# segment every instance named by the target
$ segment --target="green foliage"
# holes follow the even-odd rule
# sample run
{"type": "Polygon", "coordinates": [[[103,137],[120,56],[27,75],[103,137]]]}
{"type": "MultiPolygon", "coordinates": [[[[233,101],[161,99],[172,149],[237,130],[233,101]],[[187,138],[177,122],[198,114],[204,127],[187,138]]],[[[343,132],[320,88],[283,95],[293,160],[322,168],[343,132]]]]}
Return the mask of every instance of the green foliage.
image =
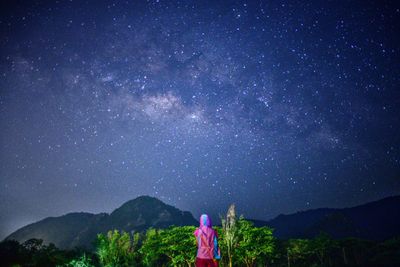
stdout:
{"type": "Polygon", "coordinates": [[[161,241],[162,251],[167,257],[171,259],[171,263],[175,266],[188,265],[194,264],[195,260],[196,250],[196,240],[193,234],[195,230],[195,226],[184,226],[180,227],[172,227],[162,232],[162,237],[161,241]]]}
{"type": "Polygon", "coordinates": [[[230,267],[234,265],[235,261],[247,266],[253,266],[258,261],[260,262],[265,261],[273,254],[275,246],[271,228],[265,227],[257,228],[250,222],[241,217],[237,220],[235,209],[235,205],[231,205],[225,218],[221,218],[222,228],[217,228],[222,257],[222,263],[226,263],[230,267]]]}
{"type": "Polygon", "coordinates": [[[131,239],[131,237],[128,233],[124,232],[120,233],[117,229],[113,231],[109,231],[106,235],[102,234],[98,234],[97,239],[97,252],[99,259],[101,263],[104,267],[112,267],[119,266],[117,267],[133,266],[137,265],[135,261],[135,253],[131,239]]]}
{"type": "Polygon", "coordinates": [[[366,264],[368,255],[373,246],[372,242],[360,239],[354,238],[347,238],[339,241],[338,245],[340,248],[342,262],[346,265],[353,265],[358,266],[366,264]]]}
{"type": "Polygon", "coordinates": [[[145,266],[160,266],[163,261],[165,257],[163,254],[161,245],[162,241],[161,233],[164,231],[150,228],[146,232],[146,234],[139,252],[142,257],[142,261],[145,266]]]}
{"type": "MultiPolygon", "coordinates": [[[[286,241],[273,240],[271,245],[272,234],[271,229],[254,227],[250,222],[240,219],[236,222],[237,232],[237,242],[234,246],[235,253],[232,264],[236,266],[267,266],[284,267],[326,267],[330,266],[341,267],[345,266],[354,267],[372,266],[377,267],[395,267],[400,266],[400,237],[380,242],[349,238],[336,241],[323,234],[313,239],[293,239],[286,241]],[[264,251],[256,256],[257,251],[264,251]],[[267,257],[270,262],[264,262],[267,257]],[[320,259],[322,254],[323,265],[320,259]],[[250,261],[256,258],[253,263],[250,261]]],[[[86,253],[81,250],[65,251],[57,249],[53,244],[46,245],[40,240],[31,240],[22,244],[13,240],[5,240],[0,243],[0,266],[61,266],[68,267],[111,266],[115,267],[122,266],[193,266],[196,248],[193,232],[195,227],[173,227],[163,230],[150,229],[143,235],[136,233],[133,238],[126,233],[116,233],[112,231],[98,240],[98,246],[101,240],[110,247],[105,249],[111,252],[113,246],[120,248],[127,253],[119,253],[120,262],[107,263],[98,261],[99,255],[86,253]]],[[[225,260],[220,262],[220,266],[228,266],[226,247],[221,246],[221,254],[225,260]]],[[[224,243],[224,232],[222,227],[215,227],[218,233],[220,245],[224,243]]]]}
{"type": "Polygon", "coordinates": [[[79,259],[75,259],[71,261],[67,264],[64,266],[69,267],[90,267],[95,266],[92,264],[92,260],[85,255],[87,254],[83,254],[79,259]]]}
{"type": "Polygon", "coordinates": [[[375,266],[380,266],[378,265],[389,267],[400,266],[400,237],[398,238],[394,238],[381,243],[374,247],[373,250],[372,254],[371,261],[375,266]]]}
{"type": "Polygon", "coordinates": [[[316,255],[319,260],[321,265],[324,265],[327,256],[330,251],[337,247],[337,243],[333,240],[325,233],[320,233],[319,235],[310,241],[310,248],[312,252],[316,255]]]}
{"type": "Polygon", "coordinates": [[[237,221],[237,226],[238,238],[237,247],[235,251],[238,261],[247,266],[254,266],[256,260],[266,259],[267,257],[271,256],[274,251],[274,239],[272,233],[272,229],[267,227],[254,227],[253,223],[249,222],[242,218],[237,221]]]}
{"type": "Polygon", "coordinates": [[[310,240],[304,239],[290,239],[287,244],[287,256],[288,266],[290,266],[295,263],[301,263],[305,261],[312,253],[310,246],[310,240]]]}
{"type": "Polygon", "coordinates": [[[179,266],[186,265],[190,266],[194,264],[196,252],[196,242],[193,233],[196,227],[192,226],[183,226],[181,227],[172,227],[162,230],[149,229],[146,233],[145,239],[140,250],[143,258],[143,263],[147,266],[160,266],[162,262],[166,260],[174,266],[179,266]]]}
{"type": "MultiPolygon", "coordinates": [[[[323,233],[313,239],[291,239],[286,241],[274,239],[272,229],[265,227],[256,227],[250,222],[242,218],[237,220],[233,208],[228,212],[229,216],[225,218],[222,227],[215,227],[218,236],[222,259],[220,263],[220,267],[231,266],[320,267],[341,267],[345,266],[354,267],[372,266],[377,267],[394,267],[400,266],[400,238],[396,238],[382,242],[364,240],[353,238],[338,240],[333,240],[327,235],[323,233]]],[[[133,235],[115,230],[110,231],[106,234],[99,234],[96,243],[96,255],[80,250],[66,251],[60,250],[52,244],[45,244],[41,239],[31,239],[21,244],[13,240],[5,240],[0,243],[0,266],[37,266],[92,267],[96,266],[109,267],[142,266],[193,266],[196,254],[196,240],[193,234],[195,227],[191,226],[182,227],[171,227],[167,229],[149,229],[144,233],[137,233],[133,235]]]]}

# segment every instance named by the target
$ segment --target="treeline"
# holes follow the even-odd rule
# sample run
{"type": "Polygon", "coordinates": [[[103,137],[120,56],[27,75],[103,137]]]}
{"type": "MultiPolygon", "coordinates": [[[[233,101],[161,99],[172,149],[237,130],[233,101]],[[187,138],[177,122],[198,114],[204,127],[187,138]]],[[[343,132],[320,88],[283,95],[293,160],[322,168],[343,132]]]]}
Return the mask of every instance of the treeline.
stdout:
{"type": "Polygon", "coordinates": [[[20,266],[50,267],[59,266],[85,266],[83,265],[69,265],[69,263],[76,262],[84,255],[88,255],[93,263],[94,266],[100,266],[97,257],[94,253],[90,253],[84,250],[77,248],[73,250],[60,250],[53,244],[45,245],[41,239],[30,239],[21,244],[17,241],[13,240],[5,240],[0,243],[0,266],[8,267],[11,266],[15,267],[20,266]]]}
{"type": "MultiPolygon", "coordinates": [[[[351,238],[339,240],[335,240],[323,233],[312,239],[300,239],[278,240],[273,237],[273,229],[266,227],[256,227],[250,222],[242,218],[237,219],[235,213],[234,206],[230,206],[226,217],[222,219],[222,227],[215,227],[218,233],[221,255],[220,266],[265,266],[288,267],[310,267],[342,266],[383,267],[400,266],[400,239],[396,238],[382,242],[369,241],[351,238]]],[[[0,242],[0,266],[38,266],[42,267],[53,266],[89,267],[96,266],[110,267],[145,266],[194,266],[196,251],[196,241],[193,235],[196,226],[183,226],[164,229],[149,229],[143,233],[129,233],[112,230],[105,234],[98,234],[94,252],[85,252],[81,250],[65,251],[57,249],[53,244],[44,245],[42,240],[32,239],[21,244],[12,240],[0,242]]]]}

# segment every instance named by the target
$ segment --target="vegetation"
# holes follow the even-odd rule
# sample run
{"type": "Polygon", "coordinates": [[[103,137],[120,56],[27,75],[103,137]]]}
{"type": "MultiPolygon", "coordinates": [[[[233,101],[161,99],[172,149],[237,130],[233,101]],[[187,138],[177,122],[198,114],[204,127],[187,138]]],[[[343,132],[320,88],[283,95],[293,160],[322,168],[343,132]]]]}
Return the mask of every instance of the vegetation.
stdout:
{"type": "Polygon", "coordinates": [[[5,240],[0,243],[0,266],[38,266],[43,267],[66,266],[73,266],[77,267],[82,266],[91,266],[82,264],[89,264],[98,265],[97,259],[93,253],[88,252],[78,249],[68,251],[64,250],[60,250],[52,244],[44,245],[42,240],[38,239],[31,239],[21,244],[14,240],[5,240]]]}
{"type": "MultiPolygon", "coordinates": [[[[300,239],[278,240],[273,237],[273,229],[266,227],[255,227],[252,222],[248,221],[241,217],[237,220],[234,207],[231,206],[226,217],[222,219],[222,227],[215,227],[218,233],[221,252],[220,266],[244,266],[311,267],[344,266],[383,267],[400,266],[400,239],[396,238],[380,242],[369,241],[352,238],[333,240],[327,235],[323,233],[312,239],[300,239]]],[[[7,240],[0,243],[0,252],[1,266],[37,266],[92,267],[96,266],[111,267],[140,266],[194,266],[196,251],[196,242],[193,234],[195,226],[183,226],[164,229],[149,229],[143,233],[129,233],[112,230],[105,234],[98,234],[95,242],[97,250],[93,253],[77,249],[70,251],[59,250],[52,244],[45,245],[41,239],[31,239],[21,244],[12,240],[7,240]]]]}
{"type": "Polygon", "coordinates": [[[267,227],[254,227],[252,223],[241,218],[237,221],[238,229],[237,247],[235,252],[240,263],[244,264],[248,267],[254,266],[257,260],[261,263],[264,262],[264,267],[266,262],[272,257],[274,250],[274,239],[272,233],[272,229],[267,227]]]}
{"type": "Polygon", "coordinates": [[[237,244],[238,230],[236,223],[236,219],[235,206],[232,204],[229,208],[227,213],[226,218],[222,218],[221,217],[223,238],[221,238],[221,242],[220,242],[225,249],[228,261],[228,266],[231,267],[233,266],[233,258],[235,246],[237,244]]]}
{"type": "Polygon", "coordinates": [[[93,266],[92,261],[91,259],[87,257],[85,253],[78,259],[74,259],[72,260],[64,266],[71,267],[91,267],[93,266]]]}
{"type": "Polygon", "coordinates": [[[136,247],[133,245],[137,243],[134,238],[139,236],[134,235],[132,241],[130,235],[125,232],[120,233],[118,230],[108,231],[107,235],[102,234],[98,234],[97,239],[97,253],[100,263],[105,267],[112,267],[117,266],[122,267],[135,266],[136,247]]]}

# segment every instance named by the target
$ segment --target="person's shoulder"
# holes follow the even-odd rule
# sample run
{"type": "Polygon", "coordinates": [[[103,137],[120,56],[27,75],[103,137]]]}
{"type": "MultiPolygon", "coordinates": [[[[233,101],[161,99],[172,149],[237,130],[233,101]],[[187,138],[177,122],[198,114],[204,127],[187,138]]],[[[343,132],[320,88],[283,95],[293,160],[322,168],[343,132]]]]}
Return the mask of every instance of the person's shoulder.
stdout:
{"type": "Polygon", "coordinates": [[[212,228],[213,231],[216,236],[218,237],[218,233],[216,229],[212,228]]]}
{"type": "Polygon", "coordinates": [[[199,227],[198,229],[197,227],[193,233],[196,237],[197,236],[199,231],[199,227]]]}

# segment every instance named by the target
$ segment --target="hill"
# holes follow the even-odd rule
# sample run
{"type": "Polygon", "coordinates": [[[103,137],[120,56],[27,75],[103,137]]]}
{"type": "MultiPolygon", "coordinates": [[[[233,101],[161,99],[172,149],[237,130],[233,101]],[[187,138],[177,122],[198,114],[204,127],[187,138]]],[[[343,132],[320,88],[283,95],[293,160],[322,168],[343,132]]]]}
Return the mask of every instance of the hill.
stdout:
{"type": "Polygon", "coordinates": [[[151,227],[158,228],[165,228],[172,225],[180,226],[187,225],[197,225],[198,223],[193,217],[191,213],[186,211],[181,211],[174,207],[166,204],[155,198],[147,196],[142,196],[125,203],[110,214],[104,213],[99,214],[83,213],[71,213],[58,217],[50,217],[21,228],[5,238],[9,240],[13,239],[22,242],[32,238],[43,239],[45,243],[53,243],[58,247],[64,249],[71,249],[75,247],[83,247],[89,249],[93,249],[93,243],[98,233],[106,233],[108,230],[115,229],[123,230],[129,232],[146,230],[151,227]]]}
{"type": "MultiPolygon", "coordinates": [[[[58,248],[69,249],[76,247],[93,248],[93,241],[98,233],[105,233],[109,230],[116,229],[132,232],[143,231],[151,227],[158,228],[165,228],[172,225],[181,226],[198,224],[190,212],[182,211],[155,198],[147,196],[142,196],[125,203],[110,214],[104,213],[97,214],[85,213],[71,213],[58,217],[50,217],[19,229],[6,238],[23,242],[31,238],[43,239],[45,243],[54,243],[58,248]]],[[[400,196],[394,196],[355,207],[339,209],[325,208],[303,211],[287,215],[280,215],[269,221],[251,220],[257,227],[266,225],[274,228],[274,236],[280,239],[299,238],[313,238],[322,231],[334,238],[354,237],[373,240],[384,240],[400,235],[400,196]]]]}
{"type": "Polygon", "coordinates": [[[275,229],[273,234],[278,238],[282,239],[295,238],[312,238],[319,234],[321,231],[327,233],[334,238],[354,237],[372,240],[385,240],[396,236],[400,236],[400,203],[400,196],[394,196],[362,205],[349,208],[337,209],[325,208],[303,211],[287,215],[280,215],[269,221],[253,221],[256,226],[260,226],[267,225],[275,229]]]}

